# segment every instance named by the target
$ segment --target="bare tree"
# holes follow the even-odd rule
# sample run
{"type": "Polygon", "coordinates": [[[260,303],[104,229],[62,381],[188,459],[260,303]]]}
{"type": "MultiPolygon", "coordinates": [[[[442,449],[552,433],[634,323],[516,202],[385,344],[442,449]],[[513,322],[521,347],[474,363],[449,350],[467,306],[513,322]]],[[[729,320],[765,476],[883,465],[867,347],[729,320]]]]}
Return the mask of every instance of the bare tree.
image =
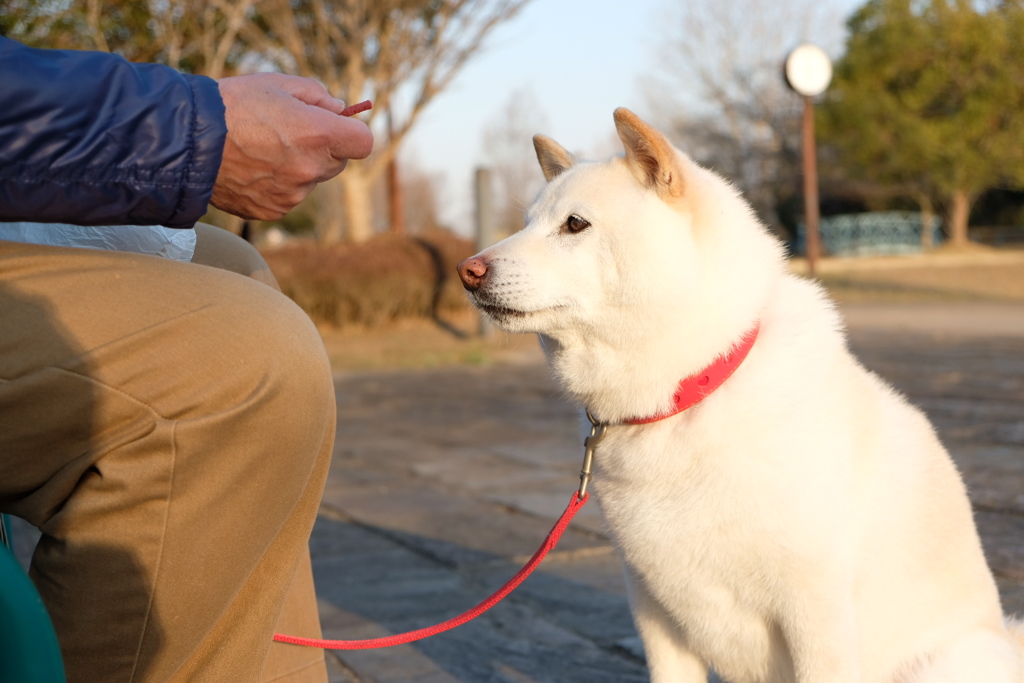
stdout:
{"type": "Polygon", "coordinates": [[[169,3],[150,2],[158,26],[157,33],[167,47],[168,53],[167,64],[177,67],[181,64],[181,51],[191,49],[202,57],[196,60],[201,64],[200,73],[216,79],[226,75],[230,62],[237,62],[243,54],[238,41],[239,33],[252,17],[256,0],[177,0],[169,3]],[[183,34],[180,25],[186,18],[192,23],[191,35],[195,37],[195,43],[187,39],[189,34],[183,34]]]}
{"type": "Polygon", "coordinates": [[[375,154],[364,162],[352,165],[323,192],[328,206],[321,218],[321,238],[326,242],[340,241],[346,234],[353,242],[368,239],[374,232],[368,189],[385,169],[427,105],[446,87],[479,49],[493,28],[514,16],[530,0],[258,0],[258,21],[244,26],[241,34],[252,49],[273,62],[281,71],[318,78],[333,95],[349,103],[372,98],[375,107],[368,116],[371,122],[384,112],[393,115],[393,136],[377,140],[375,154]]]}
{"type": "Polygon", "coordinates": [[[0,31],[29,44],[55,48],[90,49],[117,53],[132,61],[161,63],[193,73],[219,78],[232,70],[242,54],[237,36],[243,25],[253,17],[255,0],[150,0],[146,2],[131,0],[86,0],[82,2],[67,0],[40,3],[29,0],[0,0],[0,31]]]}
{"type": "MultiPolygon", "coordinates": [[[[382,174],[372,183],[369,195],[373,219],[373,227],[376,232],[389,232],[414,236],[443,229],[439,211],[445,186],[445,174],[441,172],[432,172],[424,168],[421,160],[414,150],[403,149],[397,157],[401,168],[401,192],[397,199],[402,205],[398,207],[394,206],[396,199],[391,190],[391,183],[387,173],[382,174]],[[405,216],[403,233],[396,233],[393,228],[392,218],[396,208],[405,216]]],[[[313,212],[325,204],[318,195],[327,189],[322,186],[314,190],[313,212]]]]}
{"type": "Polygon", "coordinates": [[[507,236],[523,227],[525,210],[534,199],[544,184],[543,176],[537,163],[531,140],[534,134],[544,132],[548,122],[536,95],[531,89],[520,89],[513,92],[496,117],[487,124],[483,132],[482,144],[485,162],[494,171],[498,226],[499,232],[507,236]]]}
{"type": "Polygon", "coordinates": [[[812,42],[832,52],[842,46],[843,30],[841,11],[832,3],[808,0],[780,3],[769,0],[698,0],[673,5],[664,23],[667,28],[657,76],[646,84],[651,107],[679,146],[697,160],[728,177],[744,191],[764,221],[781,232],[778,205],[799,192],[800,166],[800,98],[787,89],[782,79],[782,64],[788,52],[802,42],[812,42]]]}
{"type": "Polygon", "coordinates": [[[445,176],[443,172],[425,170],[418,158],[403,151],[401,161],[403,190],[401,194],[405,219],[406,232],[411,235],[420,235],[445,228],[441,221],[439,210],[445,191],[445,176]]]}

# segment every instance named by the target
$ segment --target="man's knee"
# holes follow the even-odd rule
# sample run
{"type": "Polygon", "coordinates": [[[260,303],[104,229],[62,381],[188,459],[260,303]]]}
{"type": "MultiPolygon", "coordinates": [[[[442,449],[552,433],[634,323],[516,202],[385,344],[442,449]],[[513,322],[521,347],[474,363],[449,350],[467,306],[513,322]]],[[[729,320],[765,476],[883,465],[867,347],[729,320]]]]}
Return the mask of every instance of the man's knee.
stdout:
{"type": "Polygon", "coordinates": [[[196,243],[192,263],[217,268],[247,276],[280,291],[279,285],[259,251],[246,241],[230,232],[207,224],[199,223],[195,225],[196,243]]]}
{"type": "Polygon", "coordinates": [[[206,285],[213,288],[200,304],[168,333],[167,348],[182,368],[182,378],[167,378],[180,395],[163,417],[181,421],[178,432],[205,446],[208,452],[219,452],[236,461],[233,467],[249,467],[273,477],[273,472],[292,473],[322,469],[317,464],[333,440],[335,412],[333,380],[325,350],[317,330],[305,313],[283,295],[248,279],[211,271],[202,271],[206,285]]]}
{"type": "Polygon", "coordinates": [[[239,375],[228,381],[240,382],[261,419],[271,420],[279,431],[288,431],[290,425],[283,422],[296,423],[295,429],[300,429],[299,423],[320,419],[324,412],[334,413],[334,390],[329,362],[319,334],[308,316],[289,299],[264,287],[251,285],[251,299],[226,302],[210,313],[211,321],[217,328],[216,334],[228,347],[233,367],[239,375]]]}

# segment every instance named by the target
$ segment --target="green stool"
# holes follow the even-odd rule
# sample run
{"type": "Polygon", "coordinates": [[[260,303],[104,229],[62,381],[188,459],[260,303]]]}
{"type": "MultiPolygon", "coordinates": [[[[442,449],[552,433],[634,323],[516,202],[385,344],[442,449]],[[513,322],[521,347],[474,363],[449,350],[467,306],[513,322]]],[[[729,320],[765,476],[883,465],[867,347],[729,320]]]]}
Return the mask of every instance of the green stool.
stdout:
{"type": "Polygon", "coordinates": [[[5,514],[0,514],[0,544],[10,550],[12,550],[9,522],[9,517],[5,514]]]}
{"type": "Polygon", "coordinates": [[[0,681],[9,681],[21,683],[66,683],[60,650],[52,624],[39,595],[31,581],[25,574],[9,548],[10,535],[7,517],[3,514],[0,518],[0,535],[3,541],[0,545],[0,681]]]}

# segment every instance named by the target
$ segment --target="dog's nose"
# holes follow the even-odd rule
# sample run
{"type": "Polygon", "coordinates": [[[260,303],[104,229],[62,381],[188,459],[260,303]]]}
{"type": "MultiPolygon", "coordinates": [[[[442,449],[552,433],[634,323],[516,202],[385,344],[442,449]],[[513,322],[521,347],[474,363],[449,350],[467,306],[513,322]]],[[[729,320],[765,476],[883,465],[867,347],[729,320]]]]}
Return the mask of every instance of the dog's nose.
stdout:
{"type": "Polygon", "coordinates": [[[467,291],[475,291],[481,287],[487,278],[488,270],[488,265],[486,261],[479,257],[473,257],[463,261],[457,265],[457,269],[464,286],[467,291]]]}

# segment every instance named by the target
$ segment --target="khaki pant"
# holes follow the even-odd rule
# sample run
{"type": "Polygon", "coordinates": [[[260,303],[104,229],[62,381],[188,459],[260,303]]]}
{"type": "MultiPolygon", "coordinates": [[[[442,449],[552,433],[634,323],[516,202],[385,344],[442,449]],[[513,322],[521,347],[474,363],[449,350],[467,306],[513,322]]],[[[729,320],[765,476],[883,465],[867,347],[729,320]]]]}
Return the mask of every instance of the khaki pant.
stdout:
{"type": "Polygon", "coordinates": [[[70,682],[143,681],[326,681],[323,651],[270,642],[275,630],[314,637],[320,633],[307,546],[329,464],[335,430],[335,403],[329,366],[319,337],[307,317],[278,291],[260,256],[240,239],[201,226],[194,264],[129,254],[0,242],[0,510],[22,517],[43,531],[30,571],[54,621],[70,682]]]}

